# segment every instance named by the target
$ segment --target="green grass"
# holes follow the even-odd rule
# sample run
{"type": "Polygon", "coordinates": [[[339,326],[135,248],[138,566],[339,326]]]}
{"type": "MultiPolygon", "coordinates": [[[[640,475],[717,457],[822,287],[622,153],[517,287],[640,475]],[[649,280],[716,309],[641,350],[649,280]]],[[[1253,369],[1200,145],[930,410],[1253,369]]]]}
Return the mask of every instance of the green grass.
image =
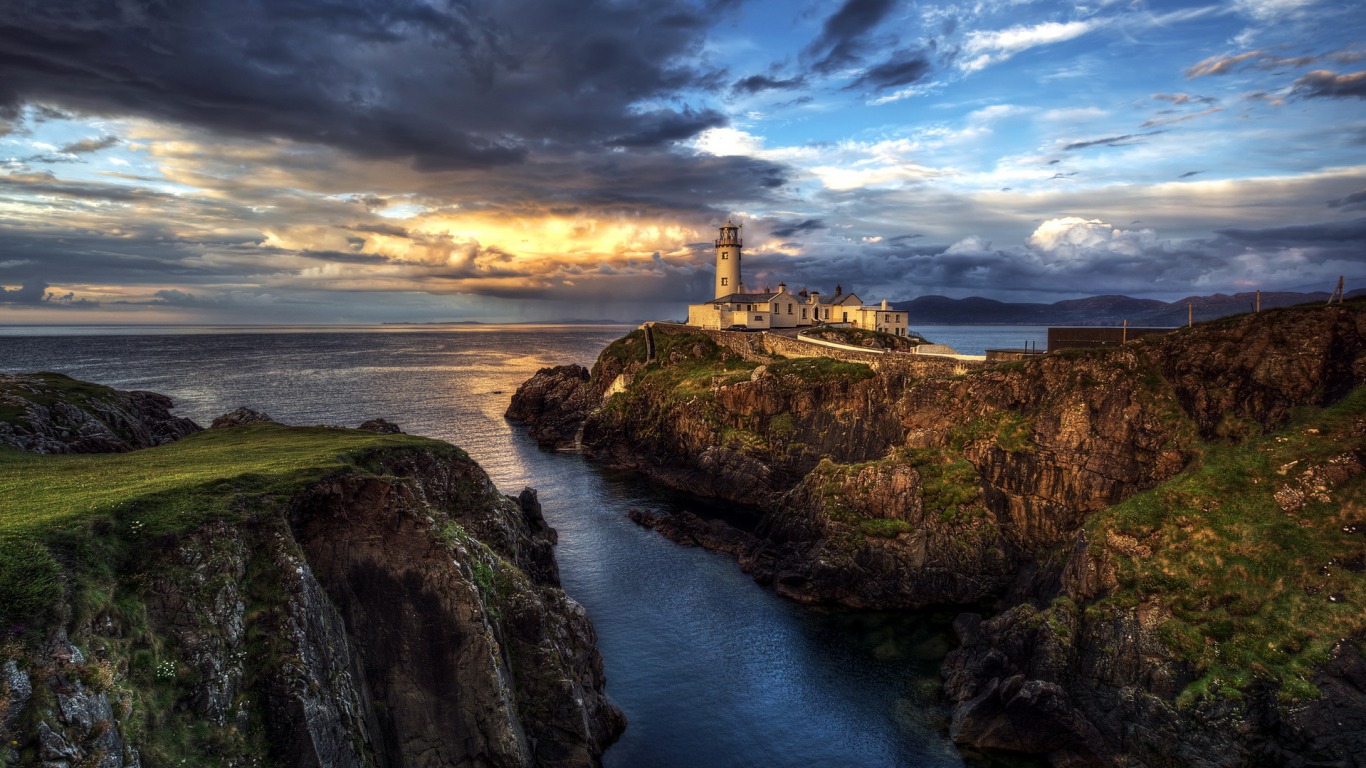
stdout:
{"type": "Polygon", "coordinates": [[[1287,512],[1278,505],[1274,493],[1295,482],[1299,472],[1345,454],[1366,451],[1360,425],[1366,414],[1366,388],[1358,389],[1336,407],[1315,412],[1299,411],[1300,421],[1271,436],[1248,436],[1242,445],[1205,444],[1201,458],[1180,475],[1093,518],[1087,525],[1091,541],[1106,542],[1117,563],[1118,590],[1089,610],[1121,609],[1153,600],[1170,614],[1158,631],[1171,653],[1192,667],[1200,677],[1185,693],[1185,702],[1209,694],[1233,698],[1260,681],[1276,685],[1283,699],[1294,700],[1317,695],[1310,678],[1338,640],[1366,634],[1366,573],[1354,573],[1344,565],[1366,555],[1366,536],[1345,529],[1366,523],[1366,477],[1358,475],[1332,491],[1331,501],[1312,501],[1302,509],[1287,512]]]}
{"type": "Polygon", "coordinates": [[[129,453],[46,456],[9,450],[0,451],[0,497],[5,501],[0,523],[0,537],[34,534],[78,526],[84,518],[136,510],[148,533],[156,533],[159,526],[181,527],[186,515],[214,514],[234,507],[238,495],[287,493],[343,467],[357,464],[363,453],[386,447],[440,447],[444,450],[458,450],[437,441],[405,435],[378,435],[364,431],[319,427],[286,427],[268,424],[202,432],[168,445],[129,453]]]}
{"type": "MultiPolygon", "coordinates": [[[[600,377],[605,367],[614,370],[619,370],[632,363],[645,363],[647,352],[643,329],[635,329],[625,336],[614,341],[601,351],[591,373],[596,378],[600,377]]],[[[657,343],[664,334],[656,334],[657,343]]]]}
{"type": "Polygon", "coordinates": [[[871,378],[875,375],[872,369],[864,363],[848,362],[822,357],[810,357],[779,361],[769,365],[768,370],[771,375],[781,377],[793,377],[804,383],[854,383],[871,378]]]}
{"type": "Polygon", "coordinates": [[[381,435],[355,430],[266,424],[203,432],[165,446],[128,453],[48,456],[0,448],[0,632],[11,624],[42,621],[60,596],[64,562],[107,571],[107,561],[127,557],[155,537],[187,531],[209,519],[236,519],[269,508],[310,484],[349,467],[371,472],[370,459],[379,449],[426,449],[465,455],[459,449],[433,440],[405,435],[381,435]]]}
{"type": "Polygon", "coordinates": [[[925,517],[946,523],[957,522],[974,513],[981,495],[979,475],[973,465],[960,456],[949,451],[935,448],[894,450],[885,458],[874,461],[841,465],[825,459],[810,473],[816,482],[826,511],[831,519],[856,525],[865,536],[892,537],[914,529],[909,523],[896,519],[867,517],[865,489],[850,481],[869,467],[893,467],[897,465],[909,465],[915,468],[919,476],[921,504],[925,517]]]}

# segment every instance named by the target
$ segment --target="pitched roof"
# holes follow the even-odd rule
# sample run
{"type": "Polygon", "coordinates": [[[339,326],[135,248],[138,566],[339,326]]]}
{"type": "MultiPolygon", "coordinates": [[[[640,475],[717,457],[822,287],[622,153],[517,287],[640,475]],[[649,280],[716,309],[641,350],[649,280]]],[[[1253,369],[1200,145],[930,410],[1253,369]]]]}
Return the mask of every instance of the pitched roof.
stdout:
{"type": "Polygon", "coordinates": [[[821,304],[840,305],[847,304],[851,298],[861,304],[856,295],[852,293],[830,294],[829,295],[817,294],[816,303],[821,304]]]}
{"type": "Polygon", "coordinates": [[[708,303],[720,303],[724,302],[735,303],[758,303],[770,301],[783,294],[777,292],[770,293],[734,293],[713,299],[708,303]]]}

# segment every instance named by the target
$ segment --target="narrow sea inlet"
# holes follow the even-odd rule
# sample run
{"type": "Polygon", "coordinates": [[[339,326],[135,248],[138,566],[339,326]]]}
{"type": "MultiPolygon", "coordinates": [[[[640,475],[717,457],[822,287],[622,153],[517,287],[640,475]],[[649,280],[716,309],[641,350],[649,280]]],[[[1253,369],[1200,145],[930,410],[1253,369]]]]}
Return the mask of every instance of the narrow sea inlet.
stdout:
{"type": "Polygon", "coordinates": [[[965,762],[943,733],[942,713],[936,701],[939,662],[949,645],[948,615],[872,614],[809,608],[782,600],[750,579],[727,556],[679,546],[627,520],[631,507],[714,513],[700,502],[663,491],[630,474],[608,471],[571,454],[546,453],[501,416],[513,391],[539,367],[575,362],[589,366],[601,348],[627,331],[626,327],[552,328],[498,327],[455,328],[401,327],[298,332],[183,329],[132,335],[0,335],[0,372],[52,370],[122,389],[145,389],[165,393],[177,401],[176,413],[206,425],[213,417],[242,405],[264,411],[283,423],[354,426],[369,418],[386,417],[411,433],[447,440],[467,449],[505,493],[536,486],[547,518],[561,533],[557,551],[566,591],[586,607],[597,629],[608,676],[608,692],[630,718],[627,732],[605,756],[606,766],[957,766],[965,762]]]}

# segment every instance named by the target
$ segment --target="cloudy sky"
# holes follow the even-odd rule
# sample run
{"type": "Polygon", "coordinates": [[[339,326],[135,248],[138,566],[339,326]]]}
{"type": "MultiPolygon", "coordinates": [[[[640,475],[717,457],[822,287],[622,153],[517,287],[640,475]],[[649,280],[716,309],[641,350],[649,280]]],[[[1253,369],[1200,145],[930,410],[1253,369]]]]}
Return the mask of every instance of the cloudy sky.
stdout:
{"type": "Polygon", "coordinates": [[[889,0],[185,0],[4,0],[0,11],[0,323],[348,322],[681,317],[685,302],[710,297],[714,228],[731,216],[745,227],[747,283],[851,289],[870,301],[936,294],[1033,301],[1112,293],[1167,299],[1238,290],[1329,290],[1341,274],[1353,289],[1366,281],[1366,15],[1356,2],[1253,0],[1199,3],[1000,0],[939,4],[889,0]]]}

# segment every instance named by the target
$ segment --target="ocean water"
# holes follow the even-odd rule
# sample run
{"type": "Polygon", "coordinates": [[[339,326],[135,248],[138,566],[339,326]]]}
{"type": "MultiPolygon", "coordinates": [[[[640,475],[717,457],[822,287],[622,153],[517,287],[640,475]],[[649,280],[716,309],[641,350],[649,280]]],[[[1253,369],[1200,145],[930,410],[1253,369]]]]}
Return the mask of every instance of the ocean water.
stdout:
{"type": "Polygon", "coordinates": [[[1036,347],[1040,350],[1047,350],[1047,326],[1031,326],[1025,325],[1013,326],[939,325],[919,325],[912,328],[929,341],[953,347],[959,354],[972,355],[983,355],[987,349],[1036,347]]]}
{"type": "MultiPolygon", "coordinates": [[[[135,336],[112,329],[72,336],[67,329],[0,329],[0,372],[55,371],[120,388],[160,391],[176,400],[176,412],[203,423],[240,405],[262,410],[283,423],[353,425],[374,417],[386,417],[408,431],[449,441],[464,447],[508,494],[528,485],[538,488],[547,519],[561,532],[557,551],[566,591],[587,608],[596,626],[608,676],[607,692],[628,715],[629,729],[604,758],[610,768],[858,766],[961,766],[966,762],[945,736],[937,666],[949,646],[948,615],[921,613],[884,614],[808,608],[780,599],[742,573],[728,556],[680,546],[628,521],[629,508],[706,510],[703,502],[663,491],[634,475],[603,469],[574,454],[545,452],[501,416],[516,386],[542,366],[574,362],[589,365],[602,347],[628,330],[624,327],[397,327],[337,329],[139,329],[135,336]]],[[[981,757],[969,765],[995,764],[981,757]]]]}

